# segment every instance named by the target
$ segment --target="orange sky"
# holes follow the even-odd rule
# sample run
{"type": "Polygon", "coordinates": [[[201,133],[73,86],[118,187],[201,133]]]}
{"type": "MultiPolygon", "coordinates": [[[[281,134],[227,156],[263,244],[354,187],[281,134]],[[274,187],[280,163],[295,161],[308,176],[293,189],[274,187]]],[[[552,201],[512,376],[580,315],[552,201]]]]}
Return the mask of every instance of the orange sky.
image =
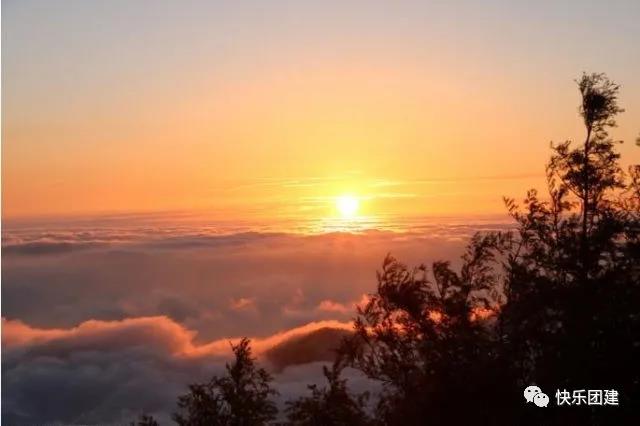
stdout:
{"type": "Polygon", "coordinates": [[[550,49],[549,40],[530,41],[540,17],[529,16],[518,26],[507,20],[519,10],[499,11],[506,16],[484,16],[478,9],[458,17],[444,7],[429,11],[410,1],[397,10],[344,10],[334,16],[331,11],[279,6],[259,17],[245,6],[220,10],[201,4],[189,14],[152,3],[128,7],[126,2],[108,13],[76,4],[73,16],[39,3],[12,3],[3,10],[3,107],[2,204],[4,217],[174,210],[201,210],[225,217],[262,218],[333,214],[335,197],[347,193],[361,198],[361,214],[434,215],[502,212],[502,195],[521,196],[531,185],[542,187],[549,142],[582,137],[577,111],[578,93],[573,81],[583,70],[605,71],[622,85],[621,104],[627,109],[614,136],[628,141],[622,149],[625,164],[640,161],[640,150],[632,144],[640,128],[640,59],[636,46],[615,43],[615,31],[635,31],[622,24],[603,28],[598,59],[573,44],[593,16],[585,15],[550,49]]]}

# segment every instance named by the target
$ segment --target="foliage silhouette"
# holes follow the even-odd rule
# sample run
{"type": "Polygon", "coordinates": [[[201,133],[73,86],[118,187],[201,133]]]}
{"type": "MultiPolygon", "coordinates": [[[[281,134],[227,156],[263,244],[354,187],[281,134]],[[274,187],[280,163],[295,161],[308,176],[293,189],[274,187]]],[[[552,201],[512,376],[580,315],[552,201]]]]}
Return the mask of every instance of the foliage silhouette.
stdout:
{"type": "Polygon", "coordinates": [[[272,378],[264,369],[256,367],[255,360],[251,354],[250,341],[246,338],[241,340],[239,344],[231,346],[235,356],[234,363],[226,365],[227,374],[222,377],[213,377],[208,383],[189,385],[189,393],[179,397],[178,402],[179,411],[174,414],[173,418],[179,425],[188,426],[254,426],[263,425],[275,419],[277,412],[276,406],[269,398],[277,393],[269,386],[272,378]]]}
{"type": "Polygon", "coordinates": [[[364,426],[372,423],[366,411],[366,403],[369,397],[368,393],[353,395],[347,391],[346,380],[340,377],[343,367],[339,357],[331,368],[323,367],[323,373],[328,382],[328,387],[319,389],[317,385],[308,385],[311,395],[287,402],[286,414],[288,420],[286,424],[294,426],[339,426],[343,425],[364,426]]]}
{"type": "Polygon", "coordinates": [[[497,261],[494,253],[502,238],[498,233],[483,236],[476,235],[467,249],[460,272],[454,272],[448,262],[434,262],[430,271],[424,266],[411,270],[389,255],[385,260],[382,269],[378,274],[378,292],[371,296],[367,305],[359,309],[355,324],[356,336],[344,343],[342,351],[352,366],[361,370],[369,377],[382,383],[383,389],[376,408],[376,418],[380,424],[423,425],[428,418],[428,424],[455,424],[492,422],[497,414],[489,400],[493,401],[500,395],[489,393],[501,374],[497,364],[495,337],[492,332],[493,314],[499,295],[493,290],[498,278],[490,265],[497,261]]]}
{"type": "Polygon", "coordinates": [[[623,110],[617,106],[618,87],[601,74],[584,74],[578,83],[582,97],[580,112],[584,122],[586,136],[583,144],[574,148],[569,141],[556,145],[547,169],[549,201],[542,201],[534,190],[528,193],[521,210],[512,198],[506,200],[508,210],[517,223],[517,231],[507,234],[508,244],[503,245],[506,301],[502,308],[500,319],[505,338],[502,349],[511,361],[520,386],[534,382],[544,388],[593,389],[617,389],[621,395],[621,407],[613,411],[593,408],[567,410],[558,408],[557,422],[598,424],[629,420],[640,386],[640,371],[637,364],[640,354],[638,339],[640,335],[640,216],[637,166],[630,169],[628,176],[623,173],[615,147],[617,143],[609,137],[608,130],[615,125],[615,116],[623,110]]]}

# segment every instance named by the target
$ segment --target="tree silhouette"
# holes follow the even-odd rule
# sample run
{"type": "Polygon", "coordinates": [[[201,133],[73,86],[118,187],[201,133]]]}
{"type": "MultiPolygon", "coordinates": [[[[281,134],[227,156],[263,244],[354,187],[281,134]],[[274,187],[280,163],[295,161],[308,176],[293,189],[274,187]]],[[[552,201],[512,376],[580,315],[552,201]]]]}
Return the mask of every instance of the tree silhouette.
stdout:
{"type": "Polygon", "coordinates": [[[331,368],[323,367],[323,373],[328,382],[328,387],[320,388],[316,385],[307,386],[311,392],[311,396],[305,396],[292,401],[288,401],[286,411],[288,424],[294,426],[339,426],[343,425],[364,426],[372,423],[366,412],[366,403],[369,397],[368,393],[353,395],[347,390],[346,379],[340,378],[343,367],[339,358],[331,368]]]}
{"type": "Polygon", "coordinates": [[[243,338],[238,345],[231,345],[235,358],[234,363],[226,365],[227,374],[223,377],[214,376],[208,383],[189,385],[189,393],[179,397],[178,402],[179,411],[173,415],[173,419],[180,425],[189,426],[254,426],[263,425],[275,419],[277,412],[276,406],[269,398],[277,393],[269,386],[272,378],[264,369],[255,367],[255,359],[251,356],[250,340],[243,338]]]}
{"type": "Polygon", "coordinates": [[[383,391],[376,408],[376,418],[383,424],[419,425],[424,424],[455,424],[487,422],[500,415],[487,401],[500,395],[489,395],[486,390],[493,387],[501,378],[491,325],[499,297],[494,288],[498,278],[490,265],[496,262],[495,249],[502,243],[500,234],[475,235],[463,257],[463,264],[459,273],[453,271],[448,262],[435,262],[429,271],[424,265],[412,270],[390,256],[386,258],[378,275],[378,288],[365,307],[359,308],[355,324],[356,336],[344,343],[342,350],[352,366],[361,370],[369,377],[382,383],[383,391]],[[457,409],[462,404],[469,409],[457,409]]]}
{"type": "Polygon", "coordinates": [[[640,277],[638,269],[640,262],[639,240],[640,224],[637,168],[632,168],[629,178],[620,167],[616,144],[608,135],[608,130],[615,125],[615,116],[623,110],[617,106],[618,87],[602,74],[584,74],[578,83],[582,99],[580,110],[586,132],[585,142],[574,148],[570,141],[556,145],[547,169],[549,200],[541,200],[535,190],[529,191],[521,210],[512,198],[506,200],[508,210],[517,223],[517,231],[505,234],[508,243],[504,245],[506,302],[501,311],[500,321],[505,337],[503,350],[512,362],[521,386],[532,382],[548,388],[587,389],[618,389],[624,396],[623,408],[610,412],[592,409],[558,411],[558,421],[590,422],[611,421],[616,416],[625,417],[638,394],[640,374],[636,361],[640,355],[638,341],[640,333],[640,277]]]}

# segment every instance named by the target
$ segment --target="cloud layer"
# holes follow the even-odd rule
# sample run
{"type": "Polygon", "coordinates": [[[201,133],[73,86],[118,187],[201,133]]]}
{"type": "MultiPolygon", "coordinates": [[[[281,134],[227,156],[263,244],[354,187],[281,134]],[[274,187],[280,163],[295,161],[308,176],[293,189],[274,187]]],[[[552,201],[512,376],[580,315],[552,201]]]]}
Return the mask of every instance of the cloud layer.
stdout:
{"type": "MultiPolygon", "coordinates": [[[[177,395],[183,393],[188,383],[207,380],[210,376],[221,372],[230,355],[230,344],[239,338],[223,339],[198,344],[195,340],[195,332],[166,317],[159,316],[110,321],[91,320],[69,329],[37,329],[16,320],[3,320],[3,421],[9,424],[37,424],[49,422],[61,422],[66,424],[121,423],[136,416],[143,411],[152,413],[158,418],[169,420],[177,395]]],[[[252,347],[262,364],[279,373],[287,367],[308,364],[291,379],[281,373],[276,376],[275,386],[289,391],[290,397],[303,393],[305,384],[318,380],[320,367],[311,363],[330,360],[329,350],[336,347],[339,337],[351,330],[351,324],[334,321],[319,321],[262,338],[252,339],[252,347]],[[288,352],[292,347],[304,350],[294,359],[288,352]],[[327,340],[327,334],[335,338],[327,340]]]]}
{"type": "MultiPolygon", "coordinates": [[[[122,422],[145,410],[167,421],[177,398],[191,382],[204,381],[221,369],[230,353],[229,340],[249,336],[261,361],[275,373],[276,385],[281,393],[280,401],[304,392],[307,384],[321,380],[319,363],[330,358],[329,347],[350,325],[355,309],[376,286],[375,271],[388,252],[410,264],[458,257],[468,236],[476,230],[502,228],[501,223],[470,224],[433,225],[407,233],[372,231],[357,234],[335,233],[312,235],[250,232],[222,233],[203,228],[58,228],[53,231],[23,228],[4,231],[2,280],[3,312],[2,346],[3,418],[9,425],[59,421],[66,424],[122,422]],[[292,350],[301,356],[291,357],[292,350]]],[[[370,386],[364,379],[351,372],[354,386],[370,386]]]]}

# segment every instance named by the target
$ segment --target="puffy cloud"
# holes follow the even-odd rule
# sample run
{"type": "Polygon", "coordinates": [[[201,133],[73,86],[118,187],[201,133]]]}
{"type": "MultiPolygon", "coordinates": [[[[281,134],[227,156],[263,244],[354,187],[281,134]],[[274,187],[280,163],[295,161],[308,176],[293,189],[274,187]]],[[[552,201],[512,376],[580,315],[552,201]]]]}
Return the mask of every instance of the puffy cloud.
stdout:
{"type": "Polygon", "coordinates": [[[276,371],[281,371],[288,367],[322,361],[330,362],[335,359],[336,351],[339,347],[342,340],[346,337],[351,335],[351,328],[322,327],[304,334],[297,335],[283,341],[264,352],[264,357],[276,371]]]}
{"type": "Polygon", "coordinates": [[[39,329],[31,327],[18,320],[7,320],[2,317],[2,344],[10,347],[12,346],[23,345],[31,343],[50,340],[56,338],[56,337],[65,335],[68,331],[63,329],[39,329]]]}
{"type": "Polygon", "coordinates": [[[322,300],[316,309],[320,311],[329,312],[337,312],[341,313],[352,312],[352,310],[350,306],[340,303],[329,300],[322,300]]]}
{"type": "MultiPolygon", "coordinates": [[[[231,337],[198,344],[195,339],[197,333],[165,316],[133,318],[115,321],[90,320],[68,329],[45,329],[32,327],[18,320],[2,319],[2,342],[4,350],[20,350],[21,356],[68,356],[71,352],[86,351],[98,351],[105,352],[136,348],[142,348],[180,357],[195,357],[212,356],[225,357],[229,355],[230,344],[239,341],[243,336],[231,337]]],[[[284,342],[314,333],[319,330],[352,330],[352,323],[329,320],[313,322],[264,337],[252,337],[252,347],[259,357],[264,352],[284,342]]]]}
{"type": "Polygon", "coordinates": [[[255,309],[255,304],[253,299],[251,298],[247,298],[241,297],[239,298],[231,301],[230,306],[232,309],[237,310],[251,310],[255,309]]]}
{"type": "Polygon", "coordinates": [[[3,319],[3,344],[6,349],[23,346],[29,348],[28,354],[65,356],[75,351],[111,351],[123,348],[143,347],[147,349],[157,350],[177,355],[187,355],[197,350],[192,342],[195,332],[186,329],[177,323],[166,317],[148,317],[146,318],[133,318],[116,321],[108,321],[90,320],[70,329],[54,329],[50,330],[31,327],[20,321],[3,319]]]}
{"type": "Polygon", "coordinates": [[[369,296],[366,294],[362,294],[359,300],[346,304],[337,302],[330,300],[324,300],[320,302],[316,308],[316,311],[323,312],[332,312],[345,314],[346,313],[352,314],[356,312],[357,308],[365,306],[369,300],[369,296]]]}
{"type": "MultiPolygon", "coordinates": [[[[200,343],[195,341],[196,333],[166,317],[148,317],[144,318],[131,318],[119,321],[88,321],[68,329],[44,329],[31,327],[19,321],[3,320],[3,421],[9,424],[66,423],[94,423],[123,422],[143,411],[152,413],[162,419],[168,420],[177,396],[184,392],[188,383],[208,380],[211,375],[220,372],[231,354],[230,345],[236,338],[200,343]]],[[[252,340],[252,346],[257,355],[268,366],[273,364],[280,373],[288,366],[319,361],[329,361],[327,345],[337,341],[324,338],[328,330],[339,336],[351,328],[351,324],[334,321],[320,321],[252,340]],[[298,359],[287,359],[284,354],[292,347],[303,349],[298,359]]],[[[308,369],[305,377],[296,377],[297,381],[316,382],[320,375],[320,368],[308,369]]],[[[276,375],[276,388],[289,386],[287,376],[276,375]]]]}
{"type": "Polygon", "coordinates": [[[213,353],[208,358],[188,356],[196,349],[193,340],[195,333],[164,317],[126,319],[121,321],[87,321],[73,328],[43,329],[29,326],[19,321],[3,320],[3,401],[2,420],[8,424],[39,424],[59,422],[68,424],[121,422],[133,417],[142,410],[153,412],[167,420],[176,397],[188,382],[205,378],[222,367],[221,356],[216,358],[213,353]]]}

